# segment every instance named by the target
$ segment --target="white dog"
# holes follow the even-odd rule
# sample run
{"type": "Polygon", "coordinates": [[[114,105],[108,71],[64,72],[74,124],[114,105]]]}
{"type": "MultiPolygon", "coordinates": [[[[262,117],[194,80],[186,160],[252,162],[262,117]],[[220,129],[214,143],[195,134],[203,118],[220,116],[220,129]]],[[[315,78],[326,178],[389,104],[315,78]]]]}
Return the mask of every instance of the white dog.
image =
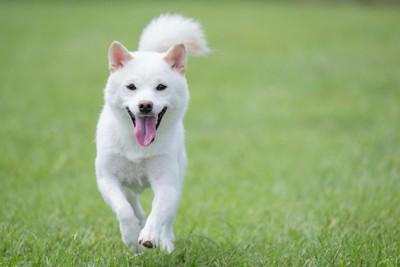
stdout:
{"type": "Polygon", "coordinates": [[[187,62],[187,54],[200,55],[206,54],[208,50],[201,26],[196,21],[177,15],[163,15],[153,21],[145,28],[140,40],[138,52],[130,52],[119,42],[112,42],[108,55],[110,74],[104,91],[105,103],[98,122],[96,140],[97,147],[96,168],[97,181],[100,192],[116,214],[119,223],[123,241],[131,250],[138,252],[141,245],[147,248],[156,248],[160,242],[162,249],[171,252],[174,248],[174,239],[173,224],[180,198],[181,185],[187,161],[184,144],[183,117],[188,105],[189,95],[185,74],[187,62]],[[137,196],[149,185],[155,193],[150,214],[146,220],[137,196]]]}

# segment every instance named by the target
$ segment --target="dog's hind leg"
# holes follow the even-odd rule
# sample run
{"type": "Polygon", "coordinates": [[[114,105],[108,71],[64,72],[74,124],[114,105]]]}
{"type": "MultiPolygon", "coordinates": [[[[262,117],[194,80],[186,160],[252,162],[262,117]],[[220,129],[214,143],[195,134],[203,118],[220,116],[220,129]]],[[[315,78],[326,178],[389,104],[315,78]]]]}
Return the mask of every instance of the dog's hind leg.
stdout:
{"type": "Polygon", "coordinates": [[[165,222],[162,228],[161,236],[160,237],[161,249],[166,251],[169,253],[171,253],[174,249],[174,243],[175,237],[173,227],[173,220],[169,220],[165,222]]]}
{"type": "Polygon", "coordinates": [[[146,222],[146,218],[144,212],[140,203],[137,195],[133,192],[129,190],[129,191],[126,192],[127,199],[130,204],[132,207],[137,219],[138,219],[141,227],[142,228],[144,227],[146,222]]]}

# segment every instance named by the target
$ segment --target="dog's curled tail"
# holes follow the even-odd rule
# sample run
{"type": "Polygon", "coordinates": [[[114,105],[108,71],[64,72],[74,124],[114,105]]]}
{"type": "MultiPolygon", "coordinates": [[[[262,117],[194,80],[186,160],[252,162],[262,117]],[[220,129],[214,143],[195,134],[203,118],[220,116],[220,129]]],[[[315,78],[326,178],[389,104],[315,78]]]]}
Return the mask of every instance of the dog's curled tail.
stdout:
{"type": "Polygon", "coordinates": [[[178,43],[184,43],[186,49],[189,54],[197,56],[201,56],[206,54],[210,51],[207,44],[203,30],[199,22],[189,18],[187,18],[177,14],[164,14],[150,22],[144,30],[140,38],[138,50],[143,51],[166,52],[169,48],[178,43]]]}

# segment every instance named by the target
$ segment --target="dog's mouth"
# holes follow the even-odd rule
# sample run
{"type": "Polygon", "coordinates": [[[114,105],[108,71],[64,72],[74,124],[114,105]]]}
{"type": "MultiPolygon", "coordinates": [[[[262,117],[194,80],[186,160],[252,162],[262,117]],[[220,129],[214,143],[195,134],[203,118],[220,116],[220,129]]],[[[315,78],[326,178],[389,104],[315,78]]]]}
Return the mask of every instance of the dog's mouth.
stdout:
{"type": "Polygon", "coordinates": [[[151,144],[155,140],[156,132],[160,124],[163,117],[167,110],[167,107],[164,107],[161,112],[156,115],[145,115],[141,116],[139,115],[135,116],[129,108],[130,107],[125,107],[131,119],[135,129],[134,134],[139,145],[143,146],[147,146],[151,144]]]}

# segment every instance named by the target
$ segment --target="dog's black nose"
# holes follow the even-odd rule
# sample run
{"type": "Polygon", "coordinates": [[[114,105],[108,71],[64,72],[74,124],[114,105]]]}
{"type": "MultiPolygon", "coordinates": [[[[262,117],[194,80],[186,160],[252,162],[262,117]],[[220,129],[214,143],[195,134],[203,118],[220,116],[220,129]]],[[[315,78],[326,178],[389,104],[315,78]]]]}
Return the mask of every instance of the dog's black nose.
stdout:
{"type": "Polygon", "coordinates": [[[152,111],[153,105],[154,104],[150,101],[144,100],[145,101],[140,101],[139,104],[139,108],[140,112],[144,113],[145,114],[146,114],[152,111]]]}

